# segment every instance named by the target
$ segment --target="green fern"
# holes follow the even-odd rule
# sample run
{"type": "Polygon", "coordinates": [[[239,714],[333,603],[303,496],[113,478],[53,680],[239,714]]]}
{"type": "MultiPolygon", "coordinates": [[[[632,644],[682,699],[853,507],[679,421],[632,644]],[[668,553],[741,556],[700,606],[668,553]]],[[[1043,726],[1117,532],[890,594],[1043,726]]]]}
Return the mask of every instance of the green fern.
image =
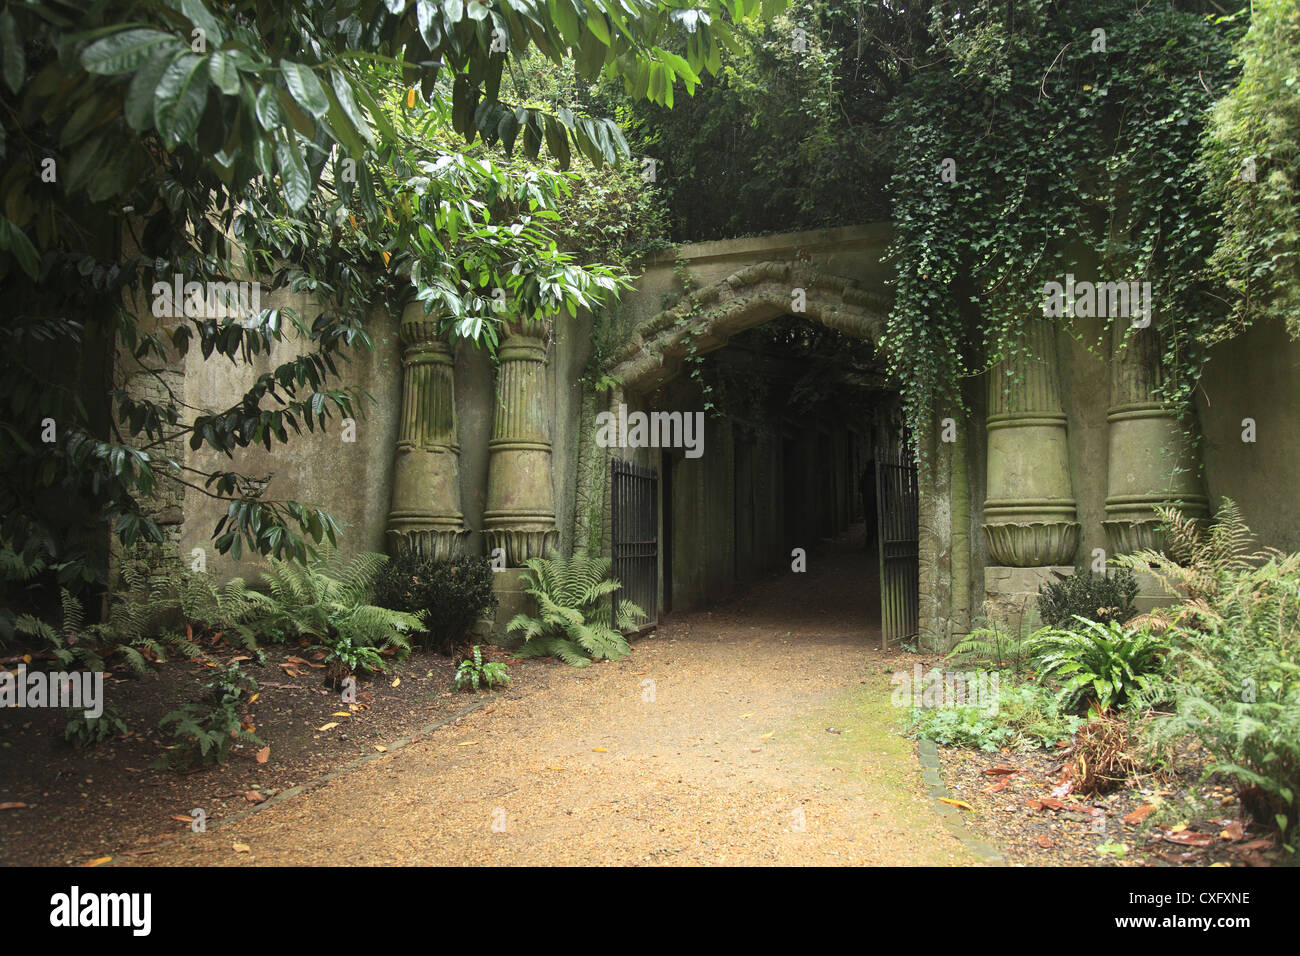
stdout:
{"type": "MultiPolygon", "coordinates": [[[[1199,741],[1209,755],[1205,773],[1220,773],[1234,778],[1242,803],[1257,820],[1275,822],[1291,847],[1299,845],[1294,833],[1300,824],[1300,554],[1274,554],[1260,565],[1217,575],[1214,594],[1187,603],[1170,615],[1166,633],[1170,643],[1167,677],[1137,697],[1138,704],[1173,701],[1172,712],[1158,714],[1151,732],[1152,743],[1173,753],[1187,736],[1199,741]]],[[[1225,543],[1222,537],[1219,556],[1242,553],[1237,545],[1225,543]]]]}
{"type": "Polygon", "coordinates": [[[1091,701],[1101,711],[1126,702],[1132,697],[1150,691],[1156,685],[1168,646],[1167,641],[1144,626],[1125,626],[1113,621],[1103,624],[1075,615],[1076,628],[1043,628],[1026,638],[1025,648],[1038,670],[1039,681],[1056,680],[1062,684],[1058,694],[1063,706],[1070,708],[1091,701]]]}
{"type": "Polygon", "coordinates": [[[28,613],[14,619],[14,631],[35,639],[49,646],[50,651],[61,664],[71,666],[79,662],[94,671],[104,670],[104,661],[95,649],[84,627],[84,611],[80,601],[66,589],[60,589],[61,624],[58,629],[28,613]]]}
{"type": "MultiPolygon", "coordinates": [[[[1227,582],[1281,553],[1271,548],[1255,549],[1253,536],[1234,500],[1224,497],[1209,527],[1202,519],[1188,517],[1175,507],[1158,506],[1155,510],[1160,518],[1166,542],[1164,552],[1149,550],[1114,558],[1116,564],[1134,571],[1147,571],[1153,574],[1169,593],[1194,602],[1212,602],[1227,582]]],[[[1163,616],[1156,613],[1155,618],[1163,623],[1163,616]]]]}
{"type": "Polygon", "coordinates": [[[1008,668],[1019,670],[1027,656],[1024,638],[1019,634],[1006,633],[996,621],[989,626],[977,628],[968,633],[949,653],[947,660],[955,664],[977,664],[999,670],[1008,668]]]}
{"type": "Polygon", "coordinates": [[[330,659],[338,663],[336,678],[345,676],[344,669],[355,669],[357,662],[371,668],[379,658],[360,649],[395,652],[402,657],[410,652],[409,635],[424,630],[423,616],[366,603],[374,581],[388,559],[384,554],[364,553],[342,562],[335,552],[329,551],[305,565],[270,559],[270,570],[261,576],[270,594],[260,594],[244,588],[242,581],[229,597],[249,604],[249,625],[259,632],[285,639],[307,638],[333,655],[330,659]]]}
{"type": "Polygon", "coordinates": [[[611,594],[622,585],[609,577],[610,559],[602,557],[590,557],[581,553],[568,560],[534,558],[524,562],[529,569],[520,576],[526,592],[538,602],[539,617],[519,613],[508,624],[507,633],[522,635],[524,643],[520,656],[553,656],[575,667],[584,667],[599,659],[619,660],[630,654],[630,647],[621,632],[647,616],[645,612],[631,602],[619,601],[618,621],[611,621],[611,594]]]}

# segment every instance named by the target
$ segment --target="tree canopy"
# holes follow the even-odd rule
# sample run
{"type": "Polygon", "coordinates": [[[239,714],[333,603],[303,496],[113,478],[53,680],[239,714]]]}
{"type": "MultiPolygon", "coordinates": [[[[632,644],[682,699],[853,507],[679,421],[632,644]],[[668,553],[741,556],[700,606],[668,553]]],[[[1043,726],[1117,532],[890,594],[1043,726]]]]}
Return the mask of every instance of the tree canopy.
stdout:
{"type": "Polygon", "coordinates": [[[510,103],[501,78],[530,53],[621,84],[625,95],[668,105],[719,66],[739,21],[776,10],[780,0],[381,0],[8,2],[0,13],[0,283],[7,306],[0,394],[0,541],[30,568],[56,568],[65,584],[101,578],[106,523],[126,542],[162,537],[138,505],[162,481],[180,481],[229,501],[227,516],[215,532],[217,549],[299,557],[338,531],[329,514],[299,502],[266,500],[236,469],[195,475],[159,451],[175,435],[230,456],[255,443],[272,449],[300,431],[355,414],[365,395],[336,379],[347,349],[370,346],[367,312],[416,300],[444,316],[448,332],[493,344],[503,289],[507,316],[533,318],[598,303],[623,283],[617,270],[576,260],[554,242],[555,207],[568,188],[563,174],[545,166],[509,166],[497,158],[517,150],[563,171],[578,153],[594,164],[616,163],[629,153],[616,122],[579,111],[510,103]],[[193,347],[209,358],[245,365],[298,335],[303,351],[259,377],[234,406],[219,410],[188,409],[176,396],[156,402],[105,388],[106,371],[119,347],[148,373],[193,347]],[[164,328],[147,321],[146,292],[178,274],[188,282],[222,282],[238,275],[313,294],[317,315],[265,309],[252,316],[192,316],[164,328]]]}

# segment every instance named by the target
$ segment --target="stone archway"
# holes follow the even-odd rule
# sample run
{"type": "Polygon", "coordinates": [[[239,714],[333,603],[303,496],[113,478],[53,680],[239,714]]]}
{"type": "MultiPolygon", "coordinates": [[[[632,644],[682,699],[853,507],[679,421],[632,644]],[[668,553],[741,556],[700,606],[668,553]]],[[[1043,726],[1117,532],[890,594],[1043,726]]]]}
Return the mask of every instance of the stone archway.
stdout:
{"type": "Polygon", "coordinates": [[[636,325],[622,347],[614,352],[604,372],[621,382],[611,403],[616,405],[625,391],[646,392],[678,375],[691,343],[699,353],[723,347],[733,335],[786,314],[801,315],[849,335],[879,343],[888,309],[888,297],[880,291],[865,288],[843,276],[825,274],[809,263],[797,260],[769,260],[748,265],[636,325]]]}
{"type": "MultiPolygon", "coordinates": [[[[621,406],[639,407],[657,401],[653,394],[682,374],[687,358],[721,349],[735,336],[785,316],[795,316],[867,343],[877,352],[890,302],[883,290],[828,271],[823,265],[803,257],[744,263],[726,273],[712,272],[717,280],[637,322],[629,323],[622,343],[603,364],[600,371],[617,383],[606,393],[587,392],[580,435],[574,519],[574,546],[603,551],[610,547],[609,530],[597,522],[608,522],[607,475],[614,450],[592,441],[594,416],[601,412],[617,413],[621,406]]],[[[841,507],[842,496],[859,497],[856,463],[862,453],[856,450],[861,424],[840,435],[836,425],[819,438],[811,436],[819,463],[823,455],[837,464],[824,472],[834,488],[835,527],[852,505],[841,507]]],[[[780,460],[785,453],[779,424],[770,437],[750,438],[745,453],[747,484],[736,476],[737,488],[752,483],[754,501],[764,500],[765,492],[785,488],[779,463],[774,470],[767,456],[780,460]]],[[[741,468],[741,446],[727,440],[720,446],[724,470],[741,468]]],[[[735,546],[748,539],[741,534],[741,510],[735,510],[735,546]]],[[[752,543],[770,545],[765,536],[774,530],[767,527],[752,543]]],[[[663,490],[675,487],[678,465],[673,465],[674,482],[664,481],[663,490]]],[[[787,437],[784,444],[799,444],[809,436],[787,437]]],[[[650,453],[649,464],[658,464],[658,453],[650,453]]],[[[771,513],[782,515],[787,503],[771,513]]],[[[774,519],[777,536],[781,519],[774,519]]]]}

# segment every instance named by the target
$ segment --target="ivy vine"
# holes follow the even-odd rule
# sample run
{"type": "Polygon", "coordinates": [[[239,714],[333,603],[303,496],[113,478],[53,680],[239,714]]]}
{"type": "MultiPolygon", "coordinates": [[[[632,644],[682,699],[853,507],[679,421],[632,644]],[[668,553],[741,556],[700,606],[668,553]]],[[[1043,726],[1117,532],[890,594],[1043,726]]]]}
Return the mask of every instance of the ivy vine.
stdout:
{"type": "Polygon", "coordinates": [[[889,118],[901,143],[889,188],[896,231],[890,252],[896,267],[893,304],[883,339],[893,372],[902,384],[907,423],[919,437],[933,432],[939,408],[963,407],[960,382],[1023,350],[1026,321],[1043,313],[1043,286],[1070,273],[1112,281],[1150,281],[1162,353],[1162,399],[1181,412],[1188,408],[1224,307],[1205,279],[1204,266],[1215,240],[1214,212],[1204,198],[1204,173],[1196,159],[1206,111],[1229,88],[1233,25],[1183,9],[1132,4],[1129,0],[1019,0],[1011,3],[978,3],[945,26],[938,13],[936,61],[914,75],[889,118]]]}

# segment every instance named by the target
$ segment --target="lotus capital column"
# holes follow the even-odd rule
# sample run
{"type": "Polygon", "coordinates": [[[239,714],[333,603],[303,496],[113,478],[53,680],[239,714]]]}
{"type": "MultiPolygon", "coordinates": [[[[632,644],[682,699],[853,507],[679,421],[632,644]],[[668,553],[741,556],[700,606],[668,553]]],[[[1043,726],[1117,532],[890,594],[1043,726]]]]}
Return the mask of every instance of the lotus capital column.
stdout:
{"type": "Polygon", "coordinates": [[[1016,352],[991,372],[989,384],[989,411],[987,419],[987,496],[984,506],[984,529],[993,565],[1016,567],[1059,566],[1073,564],[1080,531],[1070,477],[1066,418],[1060,400],[1054,325],[1037,317],[1031,319],[1016,352]]]}
{"type": "Polygon", "coordinates": [[[552,478],[551,399],[546,364],[545,326],[516,322],[509,325],[498,353],[499,365],[492,436],[489,442],[488,482],[483,527],[489,549],[503,548],[507,566],[520,567],[529,558],[550,556],[558,543],[552,478]]]}
{"type": "Polygon", "coordinates": [[[465,530],[460,504],[459,459],[453,373],[454,366],[451,348],[438,334],[439,315],[425,314],[422,302],[407,305],[398,329],[403,348],[403,391],[395,459],[392,501],[387,533],[390,550],[411,550],[439,561],[457,554],[465,530]]]}
{"type": "Polygon", "coordinates": [[[1187,518],[1202,519],[1208,515],[1208,499],[1201,488],[1196,451],[1172,409],[1157,398],[1162,379],[1159,338],[1155,326],[1133,330],[1118,321],[1112,333],[1111,392],[1108,414],[1109,438],[1108,487],[1103,525],[1112,555],[1129,554],[1142,550],[1163,550],[1166,544],[1155,506],[1178,504],[1187,518]]]}

